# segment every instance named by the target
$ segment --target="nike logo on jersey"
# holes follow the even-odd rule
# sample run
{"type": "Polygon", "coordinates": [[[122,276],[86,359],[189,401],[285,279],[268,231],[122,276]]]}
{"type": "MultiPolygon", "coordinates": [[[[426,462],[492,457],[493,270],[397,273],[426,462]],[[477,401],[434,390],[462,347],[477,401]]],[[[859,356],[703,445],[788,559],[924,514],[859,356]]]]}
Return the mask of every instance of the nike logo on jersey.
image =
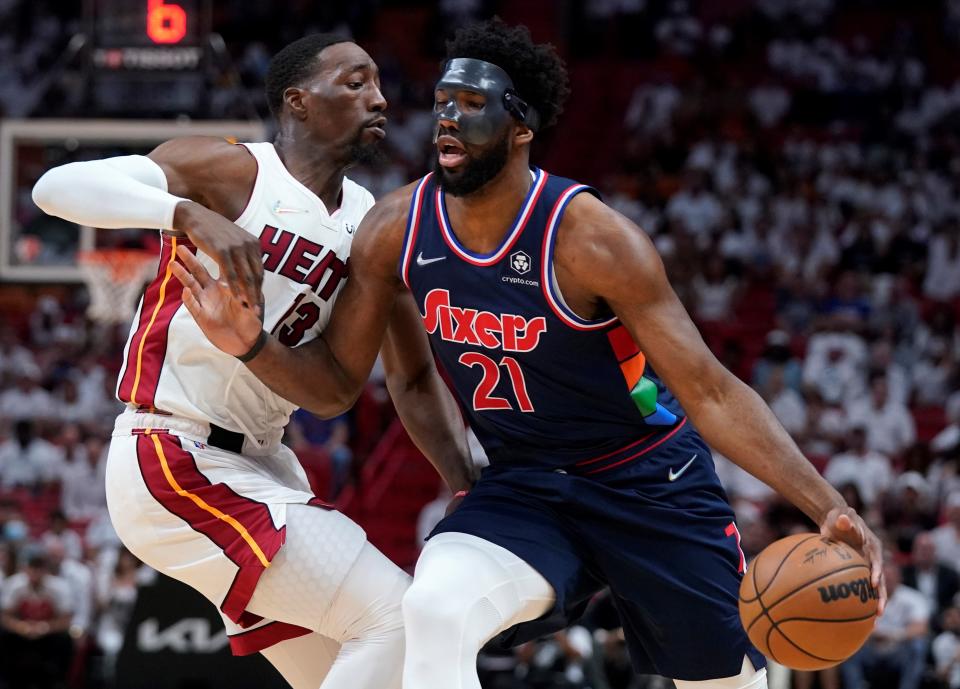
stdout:
{"type": "Polygon", "coordinates": [[[668,473],[668,480],[672,482],[677,480],[691,465],[696,459],[698,455],[696,453],[691,459],[678,470],[676,472],[672,467],[668,473]]]}
{"type": "Polygon", "coordinates": [[[289,213],[309,213],[308,209],[290,208],[282,207],[280,201],[277,201],[274,205],[272,209],[274,213],[280,214],[289,213]]]}
{"type": "Polygon", "coordinates": [[[417,254],[416,261],[417,265],[422,267],[436,262],[445,260],[448,257],[443,256],[427,259],[423,258],[422,251],[417,254]]]}

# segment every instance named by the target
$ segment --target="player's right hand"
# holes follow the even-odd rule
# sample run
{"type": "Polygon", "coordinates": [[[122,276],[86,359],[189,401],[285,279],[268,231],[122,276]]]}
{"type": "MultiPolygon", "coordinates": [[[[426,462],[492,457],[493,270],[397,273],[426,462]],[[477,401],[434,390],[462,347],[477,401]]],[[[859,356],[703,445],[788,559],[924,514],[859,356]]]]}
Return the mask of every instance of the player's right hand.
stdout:
{"type": "Polygon", "coordinates": [[[821,534],[834,540],[844,542],[856,548],[866,559],[870,567],[871,577],[871,585],[878,591],[879,597],[877,616],[882,615],[887,602],[887,592],[883,574],[883,548],[880,540],[853,509],[847,506],[832,508],[821,525],[821,534]]]}
{"type": "Polygon", "coordinates": [[[262,332],[263,302],[259,292],[253,306],[236,295],[223,280],[215,280],[188,248],[180,246],[176,253],[182,264],[176,261],[172,266],[172,271],[184,286],[183,295],[184,304],[208,339],[219,349],[233,356],[241,356],[249,352],[262,332]]]}
{"type": "Polygon", "coordinates": [[[177,204],[173,226],[185,232],[194,245],[216,261],[220,269],[220,274],[233,294],[249,306],[256,306],[259,302],[263,277],[262,253],[258,238],[218,214],[195,202],[188,201],[177,204]]]}

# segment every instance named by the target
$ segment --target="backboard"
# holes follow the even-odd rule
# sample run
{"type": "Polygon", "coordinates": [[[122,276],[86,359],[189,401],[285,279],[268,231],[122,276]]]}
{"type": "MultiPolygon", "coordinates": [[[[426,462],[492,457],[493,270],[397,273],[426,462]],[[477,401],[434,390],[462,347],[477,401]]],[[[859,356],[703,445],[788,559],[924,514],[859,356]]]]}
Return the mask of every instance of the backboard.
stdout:
{"type": "Polygon", "coordinates": [[[198,135],[216,136],[239,141],[263,141],[266,136],[264,124],[257,122],[235,121],[67,120],[8,120],[0,122],[0,280],[27,282],[79,282],[83,279],[76,263],[77,252],[102,247],[143,248],[158,244],[156,232],[143,230],[97,230],[47,216],[34,205],[31,198],[32,186],[47,169],[68,162],[131,154],[146,154],[161,142],[174,137],[198,135]]]}

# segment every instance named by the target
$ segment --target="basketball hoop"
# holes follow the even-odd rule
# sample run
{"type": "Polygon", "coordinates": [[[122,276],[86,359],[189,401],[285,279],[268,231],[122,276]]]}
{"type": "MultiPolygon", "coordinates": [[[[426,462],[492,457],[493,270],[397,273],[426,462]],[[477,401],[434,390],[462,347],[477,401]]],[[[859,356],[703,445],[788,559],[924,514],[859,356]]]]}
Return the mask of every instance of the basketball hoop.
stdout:
{"type": "Polygon", "coordinates": [[[92,319],[102,323],[118,323],[129,322],[135,313],[136,301],[146,280],[156,269],[158,258],[153,252],[133,249],[107,249],[79,252],[77,262],[89,290],[90,302],[87,312],[92,319]]]}

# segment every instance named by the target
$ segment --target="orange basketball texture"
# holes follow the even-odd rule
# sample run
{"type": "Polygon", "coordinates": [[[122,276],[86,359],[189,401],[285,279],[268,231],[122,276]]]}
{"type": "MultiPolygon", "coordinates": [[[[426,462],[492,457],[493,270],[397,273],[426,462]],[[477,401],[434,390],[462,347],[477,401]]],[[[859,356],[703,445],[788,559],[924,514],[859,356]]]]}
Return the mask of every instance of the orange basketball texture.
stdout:
{"type": "Polygon", "coordinates": [[[796,670],[822,669],[844,661],[861,647],[873,628],[878,604],[878,593],[871,587],[869,566],[861,555],[850,546],[827,539],[818,534],[805,533],[788,536],[769,545],[750,564],[740,586],[739,603],[740,617],[751,641],[766,656],[781,664],[796,670]]]}

